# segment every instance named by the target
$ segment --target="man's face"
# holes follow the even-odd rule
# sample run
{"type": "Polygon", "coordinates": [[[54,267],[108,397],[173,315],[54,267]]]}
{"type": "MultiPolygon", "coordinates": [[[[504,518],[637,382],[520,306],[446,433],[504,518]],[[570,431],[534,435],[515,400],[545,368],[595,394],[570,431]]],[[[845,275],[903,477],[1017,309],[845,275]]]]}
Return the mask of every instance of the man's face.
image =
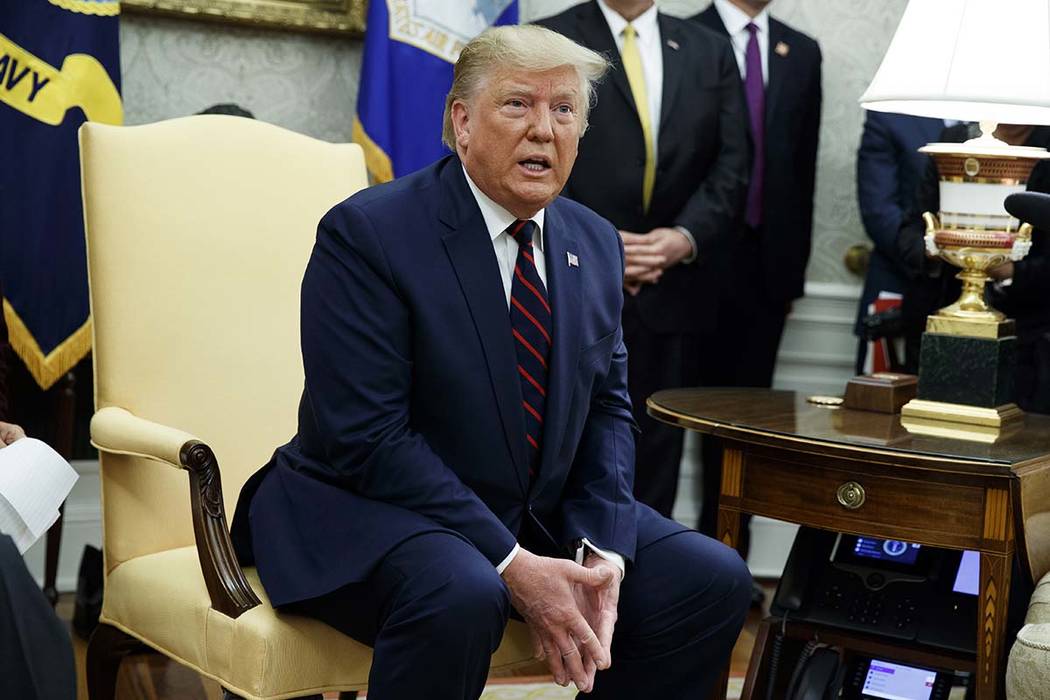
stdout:
{"type": "Polygon", "coordinates": [[[576,158],[581,125],[580,104],[583,99],[576,70],[570,65],[547,71],[497,70],[489,76],[471,102],[458,101],[453,104],[452,119],[456,134],[457,151],[471,179],[489,197],[520,219],[530,217],[557,197],[568,178],[576,158]]]}

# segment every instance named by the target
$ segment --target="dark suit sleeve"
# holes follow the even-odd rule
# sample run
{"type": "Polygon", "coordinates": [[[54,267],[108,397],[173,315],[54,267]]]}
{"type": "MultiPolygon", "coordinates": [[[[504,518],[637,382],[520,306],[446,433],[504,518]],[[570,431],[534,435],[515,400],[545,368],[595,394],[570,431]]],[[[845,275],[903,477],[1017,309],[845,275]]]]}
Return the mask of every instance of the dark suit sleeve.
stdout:
{"type": "Polygon", "coordinates": [[[904,271],[910,279],[915,279],[924,273],[939,269],[938,260],[927,260],[925,253],[925,223],[921,216],[925,212],[939,212],[939,177],[935,162],[931,158],[918,188],[913,209],[908,211],[903,218],[896,236],[896,257],[901,263],[904,271]]]}
{"type": "Polygon", "coordinates": [[[320,223],[317,241],[303,281],[301,299],[302,350],[306,387],[304,398],[317,429],[303,436],[303,449],[330,469],[339,485],[365,497],[411,510],[465,536],[494,566],[502,561],[515,545],[515,537],[411,427],[413,361],[411,313],[401,297],[371,219],[355,205],[346,202],[332,210],[320,223]]]}
{"type": "MultiPolygon", "coordinates": [[[[565,545],[572,546],[576,540],[585,538],[596,547],[622,555],[628,561],[633,560],[637,541],[635,506],[633,491],[635,453],[634,434],[636,427],[627,388],[627,353],[623,340],[622,327],[617,326],[612,357],[607,373],[592,395],[587,418],[563,495],[562,510],[564,525],[565,545]]],[[[623,246],[613,230],[620,249],[622,283],[623,246]]],[[[617,287],[617,293],[622,305],[622,294],[617,287]]]]}
{"type": "Polygon", "coordinates": [[[699,257],[703,257],[717,240],[730,234],[737,220],[746,194],[749,153],[746,112],[738,67],[728,41],[719,40],[718,79],[717,90],[712,92],[717,96],[719,107],[717,132],[709,135],[719,143],[718,156],[698,190],[691,196],[673,222],[675,226],[683,226],[691,232],[697,242],[699,257]]]}
{"type": "MultiPolygon", "coordinates": [[[[1015,263],[1013,279],[1007,293],[1010,299],[1043,305],[1050,299],[1050,257],[1044,254],[1037,257],[1030,256],[1015,263]]],[[[1047,235],[1048,231],[1035,230],[1032,238],[1047,235]]]]}
{"type": "Polygon", "coordinates": [[[875,113],[869,112],[866,118],[857,159],[857,180],[859,208],[866,233],[879,251],[892,260],[897,258],[896,238],[905,214],[898,197],[899,170],[901,156],[884,119],[875,113]]]}
{"type": "Polygon", "coordinates": [[[7,373],[7,355],[9,351],[8,338],[8,332],[2,306],[3,296],[1,287],[0,290],[0,420],[7,421],[9,417],[8,412],[7,373]]]}
{"type": "Polygon", "coordinates": [[[810,83],[814,94],[805,102],[808,106],[807,112],[802,121],[803,129],[799,146],[799,172],[801,195],[799,206],[803,207],[805,216],[803,229],[809,238],[812,231],[816,173],[820,126],[822,111],[822,57],[819,45],[814,44],[815,52],[815,59],[810,83]]]}

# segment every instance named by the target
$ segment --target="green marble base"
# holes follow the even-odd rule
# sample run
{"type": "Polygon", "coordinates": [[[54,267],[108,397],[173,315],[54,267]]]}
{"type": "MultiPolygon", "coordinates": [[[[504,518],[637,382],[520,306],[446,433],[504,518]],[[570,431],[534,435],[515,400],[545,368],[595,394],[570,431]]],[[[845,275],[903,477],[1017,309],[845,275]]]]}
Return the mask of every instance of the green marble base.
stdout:
{"type": "Polygon", "coordinates": [[[918,391],[918,398],[922,400],[993,408],[1014,402],[1014,375],[1016,348],[1016,336],[995,339],[968,337],[926,332],[922,337],[918,391]]]}

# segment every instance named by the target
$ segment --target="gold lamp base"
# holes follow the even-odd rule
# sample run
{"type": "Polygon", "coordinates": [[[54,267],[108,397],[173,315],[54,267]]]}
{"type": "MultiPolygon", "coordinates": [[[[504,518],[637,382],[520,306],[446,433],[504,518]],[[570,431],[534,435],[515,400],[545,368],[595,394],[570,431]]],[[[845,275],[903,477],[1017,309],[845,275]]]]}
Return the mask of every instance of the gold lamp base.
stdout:
{"type": "Polygon", "coordinates": [[[990,270],[1025,257],[1031,245],[1032,227],[1012,217],[1005,209],[1003,203],[1007,195],[1024,190],[1031,172],[1037,163],[1050,157],[1046,149],[1012,146],[994,139],[995,124],[983,123],[984,136],[961,144],[930,144],[919,150],[933,157],[939,171],[941,208],[938,214],[924,213],[926,251],[961,269],[957,276],[963,285],[961,295],[955,302],[928,319],[927,332],[982,338],[1002,338],[1013,334],[1013,326],[1002,313],[987,304],[985,289],[990,270]]]}
{"type": "Polygon", "coordinates": [[[971,337],[997,339],[1016,335],[1015,324],[1012,319],[974,318],[954,312],[953,307],[949,306],[937,313],[927,317],[926,332],[971,337]]]}
{"type": "Polygon", "coordinates": [[[1021,425],[1025,413],[1014,403],[992,408],[917,399],[913,399],[901,409],[901,424],[909,433],[988,443],[993,443],[1004,436],[1013,433],[1013,429],[1021,425]]]}

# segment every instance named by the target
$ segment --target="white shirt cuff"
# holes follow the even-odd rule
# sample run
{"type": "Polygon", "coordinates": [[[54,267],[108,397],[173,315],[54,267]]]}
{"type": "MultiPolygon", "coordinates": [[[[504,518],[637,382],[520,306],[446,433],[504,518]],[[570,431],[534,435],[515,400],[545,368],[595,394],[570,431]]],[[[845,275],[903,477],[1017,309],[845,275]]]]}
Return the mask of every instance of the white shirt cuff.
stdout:
{"type": "Polygon", "coordinates": [[[501,575],[521,550],[520,545],[516,543],[514,547],[506,557],[497,565],[496,569],[497,573],[501,575]]]}
{"type": "Polygon", "coordinates": [[[683,226],[674,226],[674,229],[681,233],[688,241],[692,250],[691,254],[681,261],[682,264],[686,264],[691,263],[696,260],[698,253],[698,247],[695,238],[689,230],[683,226]]]}
{"type": "Polygon", "coordinates": [[[582,565],[586,554],[586,549],[590,549],[590,551],[602,558],[612,563],[619,569],[622,581],[625,574],[625,561],[623,556],[617,553],[600,549],[591,544],[588,539],[584,538],[577,549],[575,559],[577,564],[582,565]]]}

